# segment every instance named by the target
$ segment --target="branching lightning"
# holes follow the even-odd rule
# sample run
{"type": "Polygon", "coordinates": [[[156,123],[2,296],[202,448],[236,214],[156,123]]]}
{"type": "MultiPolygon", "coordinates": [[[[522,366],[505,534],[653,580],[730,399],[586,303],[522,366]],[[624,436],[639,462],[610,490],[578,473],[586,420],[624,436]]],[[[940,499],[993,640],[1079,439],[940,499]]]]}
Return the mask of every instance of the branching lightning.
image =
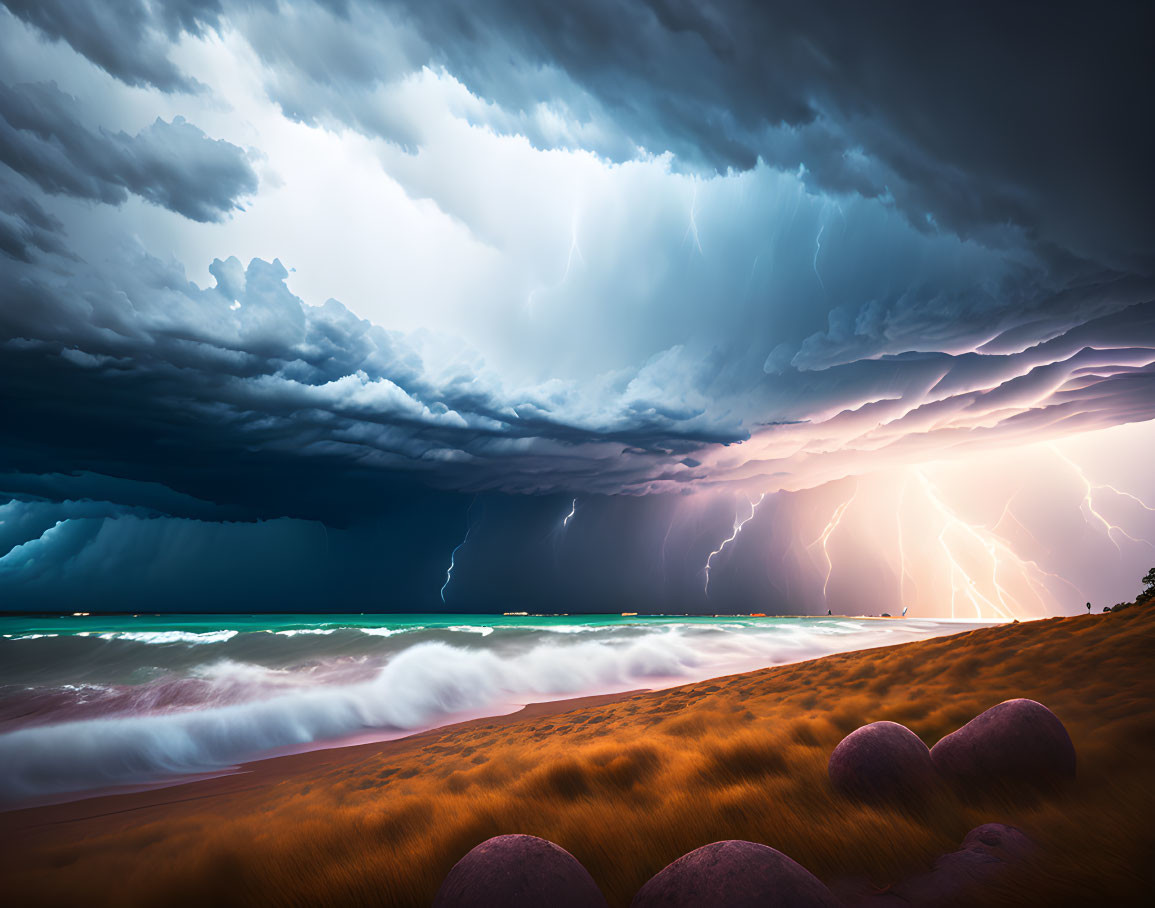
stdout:
{"type": "Polygon", "coordinates": [[[977,590],[977,583],[959,562],[946,539],[947,530],[957,527],[975,539],[992,557],[992,578],[1000,600],[1006,605],[998,580],[998,561],[995,546],[1006,544],[992,542],[990,538],[984,538],[976,528],[962,520],[948,508],[924,473],[916,471],[928,499],[944,521],[938,537],[938,543],[945,555],[950,566],[951,602],[951,618],[956,617],[956,601],[959,584],[955,581],[959,575],[963,578],[962,589],[971,600],[980,618],[983,614],[979,598],[988,605],[1003,618],[1012,617],[986,596],[977,590]]]}
{"type": "Polygon", "coordinates": [[[818,538],[807,547],[808,550],[816,545],[821,544],[827,567],[823,588],[823,597],[826,602],[829,583],[832,575],[833,563],[828,552],[828,543],[831,536],[841,523],[843,517],[857,495],[858,488],[856,484],[855,490],[848,499],[836,508],[830,520],[818,538]]]}
{"type": "Polygon", "coordinates": [[[1093,525],[1091,518],[1101,524],[1108,539],[1118,551],[1122,551],[1118,541],[1111,533],[1118,532],[1133,542],[1155,547],[1151,540],[1136,538],[1122,527],[1112,523],[1094,507],[1094,491],[1098,489],[1106,489],[1120,496],[1129,498],[1148,511],[1155,510],[1140,499],[1133,495],[1106,484],[1093,485],[1080,466],[1056,448],[1057,447],[1051,446],[1057,456],[1070,466],[1080,479],[1084,489],[1084,496],[1080,506],[1088,525],[1093,525]]]}
{"type": "MultiPolygon", "coordinates": [[[[1076,540],[1083,520],[1097,539],[1102,534],[1123,553],[1123,561],[1129,564],[1155,539],[1149,530],[1155,504],[1126,490],[1091,480],[1067,457],[1062,482],[1080,479],[1067,490],[1068,515],[1062,524],[1037,523],[1040,519],[1054,523],[1054,461],[1047,472],[1023,475],[1022,481],[1004,486],[1005,475],[975,483],[948,467],[940,474],[932,464],[844,480],[839,499],[828,498],[828,518],[817,535],[769,542],[780,555],[777,594],[790,600],[792,580],[803,576],[812,605],[816,607],[818,587],[828,605],[836,558],[841,578],[848,569],[862,576],[883,569],[887,580],[879,605],[892,614],[948,614],[953,618],[1009,620],[1052,614],[1090,598],[1080,589],[1087,566],[1079,558],[1066,565],[1061,559],[1073,526],[1076,540]],[[1035,494],[1041,490],[1049,506],[1032,511],[1035,494]]],[[[703,592],[708,598],[711,576],[722,555],[754,516],[765,494],[744,508],[739,498],[732,530],[705,559],[703,592]]]]}
{"type": "Polygon", "coordinates": [[[732,534],[721,542],[717,549],[713,550],[707,558],[704,568],[705,577],[704,594],[708,597],[708,592],[711,568],[713,559],[721,553],[727,545],[735,540],[743,528],[755,515],[757,508],[765,498],[765,493],[762,493],[756,501],[750,501],[750,514],[743,519],[737,513],[735,516],[732,534]]]}
{"type": "Polygon", "coordinates": [[[960,589],[974,607],[979,617],[984,617],[983,608],[984,603],[999,617],[1010,619],[1023,604],[1008,592],[1000,580],[1000,575],[1008,565],[1016,569],[1034,592],[1035,597],[1043,608],[1047,607],[1047,600],[1039,591],[1050,593],[1036,575],[1053,578],[1067,585],[1081,597],[1080,591],[1064,578],[1041,568],[1037,562],[1020,557],[1006,541],[989,529],[966,522],[948,507],[937,490],[921,470],[916,472],[929,502],[944,521],[937,540],[950,566],[951,600],[951,615],[956,618],[956,603],[960,589]],[[991,563],[990,583],[995,599],[982,593],[976,580],[959,561],[946,538],[950,529],[956,529],[976,542],[985,552],[991,563]]]}

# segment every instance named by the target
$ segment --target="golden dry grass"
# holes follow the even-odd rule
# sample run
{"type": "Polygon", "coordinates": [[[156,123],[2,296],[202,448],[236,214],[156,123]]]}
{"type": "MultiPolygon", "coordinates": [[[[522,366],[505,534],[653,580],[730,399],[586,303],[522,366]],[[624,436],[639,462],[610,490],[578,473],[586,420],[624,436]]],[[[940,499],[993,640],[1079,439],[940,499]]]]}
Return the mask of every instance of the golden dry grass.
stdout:
{"type": "Polygon", "coordinates": [[[448,729],[395,747],[361,748],[276,778],[161,807],[80,822],[60,822],[57,814],[33,811],[7,815],[3,870],[10,904],[324,906],[428,906],[444,874],[468,849],[492,835],[517,831],[540,835],[567,848],[587,867],[613,906],[625,906],[645,880],[674,858],[711,840],[743,838],[775,846],[827,881],[865,876],[880,887],[928,867],[938,854],[954,849],[968,830],[985,821],[1017,824],[1042,845],[1041,853],[1021,874],[990,895],[990,904],[1143,904],[1151,890],[1155,847],[1155,607],[1137,607],[1117,614],[1048,620],[979,630],[947,638],[820,659],[515,722],[448,729]],[[993,792],[942,792],[922,807],[901,809],[857,804],[833,794],[825,776],[826,757],[844,734],[865,723],[886,718],[906,724],[930,744],[1003,699],[1022,696],[1045,702],[1066,722],[1079,754],[1079,780],[1067,790],[1045,798],[1011,799],[993,792]]]}

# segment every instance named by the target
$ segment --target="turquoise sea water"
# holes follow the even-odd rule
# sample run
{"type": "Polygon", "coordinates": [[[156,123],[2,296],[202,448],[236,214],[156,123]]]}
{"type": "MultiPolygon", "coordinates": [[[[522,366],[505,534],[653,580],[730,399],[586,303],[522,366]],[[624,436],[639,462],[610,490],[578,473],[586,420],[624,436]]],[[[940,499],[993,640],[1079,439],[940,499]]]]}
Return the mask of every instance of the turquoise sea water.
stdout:
{"type": "Polygon", "coordinates": [[[226,629],[244,632],[275,632],[293,630],[320,630],[338,628],[385,628],[403,630],[418,628],[450,628],[455,626],[556,628],[569,626],[604,627],[679,623],[704,625],[724,622],[739,626],[752,623],[765,624],[806,621],[824,622],[831,619],[784,617],[753,618],[746,616],[624,616],[616,614],[569,615],[381,614],[272,614],[172,614],[60,616],[0,616],[0,635],[10,638],[32,634],[84,634],[142,632],[216,633],[226,629]]]}
{"type": "Polygon", "coordinates": [[[841,652],[970,630],[974,622],[909,619],[581,615],[257,615],[3,616],[0,625],[0,802],[215,771],[268,754],[326,746],[356,738],[396,736],[466,718],[508,712],[530,702],[673,685],[841,652]]]}

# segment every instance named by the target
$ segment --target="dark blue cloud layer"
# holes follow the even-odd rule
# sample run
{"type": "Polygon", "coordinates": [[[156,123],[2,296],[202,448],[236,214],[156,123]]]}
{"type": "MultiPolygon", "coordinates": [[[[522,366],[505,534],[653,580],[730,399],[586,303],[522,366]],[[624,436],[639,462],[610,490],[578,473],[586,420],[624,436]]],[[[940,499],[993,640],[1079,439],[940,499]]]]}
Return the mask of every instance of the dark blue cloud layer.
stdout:
{"type": "Polygon", "coordinates": [[[199,129],[178,116],[168,123],[160,118],[135,135],[88,129],[81,121],[78,103],[51,83],[9,85],[0,84],[0,161],[50,194],[61,194],[117,205],[126,201],[130,193],[196,221],[218,221],[240,207],[240,199],[257,191],[257,178],[243,150],[229,143],[210,139],[199,129]]]}
{"type": "Polygon", "coordinates": [[[1151,272],[1155,230],[1149,211],[1130,200],[1155,195],[1149,160],[1155,156],[1155,137],[1140,94],[1155,76],[1145,40],[1153,25],[1150,4],[1117,4],[1108,12],[1082,2],[1050,4],[1045,11],[1028,5],[898,3],[881,10],[865,4],[839,2],[784,6],[740,0],[725,0],[706,9],[678,0],[598,0],[576,6],[508,0],[488,4],[482,16],[473,4],[450,0],[413,4],[384,0],[289,4],[291,16],[278,4],[231,4],[229,0],[105,5],[5,2],[13,13],[130,84],[148,83],[165,90],[187,90],[191,84],[168,58],[169,43],[183,32],[199,35],[223,22],[249,30],[256,49],[279,72],[273,91],[290,115],[309,120],[336,117],[409,145],[413,139],[399,121],[358,104],[357,94],[401,73],[425,65],[443,66],[484,97],[517,111],[544,100],[564,103],[572,113],[607,119],[619,135],[600,150],[620,159],[627,149],[672,150],[685,165],[749,170],[759,160],[787,169],[803,167],[816,190],[890,199],[915,224],[996,242],[1009,225],[1023,233],[1060,268],[1079,270],[1094,265],[1151,272]],[[400,47],[375,54],[356,34],[374,16],[394,22],[400,47]],[[350,26],[341,51],[318,57],[319,40],[332,52],[334,31],[308,10],[322,8],[350,26]]]}

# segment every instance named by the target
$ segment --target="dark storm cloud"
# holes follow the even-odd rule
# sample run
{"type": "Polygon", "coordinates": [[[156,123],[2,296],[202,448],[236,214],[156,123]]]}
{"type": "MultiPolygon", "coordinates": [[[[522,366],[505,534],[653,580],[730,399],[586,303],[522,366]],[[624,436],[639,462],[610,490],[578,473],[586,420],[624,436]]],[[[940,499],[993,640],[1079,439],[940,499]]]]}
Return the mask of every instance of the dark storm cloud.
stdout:
{"type": "Polygon", "coordinates": [[[5,406],[3,469],[42,473],[83,471],[160,482],[220,503],[258,498],[267,484],[277,502],[261,504],[273,513],[309,513],[322,499],[327,514],[338,520],[345,498],[328,499],[316,477],[332,471],[339,486],[391,471],[416,472],[435,484],[516,486],[524,491],[557,485],[554,469],[578,482],[583,476],[613,485],[654,459],[662,461],[701,445],[740,439],[745,433],[733,412],[711,417],[692,398],[701,379],[695,363],[650,362],[629,375],[609,377],[601,395],[558,383],[513,390],[469,360],[433,373],[409,338],[359,319],[335,301],[308,307],[287,290],[282,264],[254,260],[246,269],[235,259],[214,262],[215,288],[199,290],[176,265],[162,263],[141,252],[110,276],[81,264],[49,271],[13,263],[1,272],[11,293],[0,315],[5,406]],[[302,488],[300,471],[316,475],[302,488]]]}
{"type": "Polygon", "coordinates": [[[55,254],[67,257],[71,255],[65,242],[63,225],[56,217],[45,211],[36,201],[0,180],[0,253],[27,262],[38,252],[55,254]]]}
{"type": "Polygon", "coordinates": [[[257,190],[257,178],[243,150],[223,140],[213,140],[179,116],[169,123],[159,118],[135,135],[89,128],[83,123],[77,101],[50,83],[0,85],[0,161],[49,193],[69,195],[116,205],[125,202],[130,193],[196,221],[220,221],[240,205],[241,199],[257,190]]]}
{"type": "MultiPolygon", "coordinates": [[[[809,372],[790,365],[752,385],[725,369],[724,357],[689,357],[678,348],[596,383],[511,387],[470,355],[441,366],[426,359],[416,338],[374,326],[335,301],[309,307],[288,290],[280,262],[217,260],[211,268],[217,285],[204,290],[189,282],[180,267],[137,252],[109,271],[74,262],[47,269],[10,260],[0,266],[10,296],[0,314],[5,420],[0,471],[121,477],[163,485],[201,500],[235,506],[237,515],[320,517],[337,523],[378,508],[413,476],[432,486],[458,490],[640,492],[760,476],[783,476],[782,484],[801,487],[859,469],[855,457],[874,449],[908,461],[960,444],[959,432],[988,443],[1072,421],[1104,426],[1153,416],[1149,366],[1155,359],[1153,304],[1127,302],[1139,289],[1103,287],[1100,296],[1118,295],[1108,316],[1089,309],[1045,343],[1007,354],[939,353],[864,358],[809,372]]],[[[84,497],[126,498],[91,488],[84,497]]],[[[202,516],[170,504],[165,512],[202,516]]]]}
{"type": "Polygon", "coordinates": [[[760,159],[787,170],[803,169],[814,190],[887,199],[923,230],[947,230],[999,246],[1021,234],[1063,272],[1084,272],[1093,266],[1151,273],[1155,218],[1139,200],[1155,196],[1155,139],[1144,101],[1155,63],[1146,45],[1154,24],[1151,4],[961,4],[831,2],[800,5],[726,0],[706,6],[684,0],[593,0],[578,5],[502,0],[479,7],[461,0],[403,3],[392,0],[244,4],[213,0],[160,3],[28,3],[6,0],[14,13],[128,82],[170,90],[189,87],[166,54],[183,31],[197,36],[226,20],[247,37],[270,68],[270,91],[290,116],[310,122],[335,118],[413,148],[417,138],[406,116],[362,93],[425,65],[443,66],[479,95],[522,117],[490,111],[494,129],[520,129],[540,144],[550,143],[523,115],[538,101],[564,105],[572,115],[607,121],[597,149],[619,160],[638,145],[653,153],[672,150],[683,167],[750,169],[760,159]]]}
{"type": "Polygon", "coordinates": [[[456,2],[422,4],[417,13],[431,39],[436,34],[448,67],[487,96],[502,100],[503,70],[495,64],[498,53],[511,50],[530,63],[560,67],[605,104],[625,130],[653,152],[666,148],[719,169],[750,167],[759,156],[784,168],[806,167],[818,188],[891,195],[912,220],[980,236],[1010,222],[1037,240],[1118,268],[1152,268],[1155,220],[1137,199],[1155,196],[1150,160],[1155,156],[1151,120],[1141,112],[1155,75],[1148,37],[1154,24],[1151,4],[1120,4],[1106,9],[1085,3],[1029,4],[824,3],[787,6],[732,0],[708,6],[674,0],[637,3],[607,0],[573,6],[512,1],[489,6],[484,20],[456,2]]]}
{"type": "Polygon", "coordinates": [[[69,0],[3,0],[4,6],[23,21],[35,27],[49,39],[63,41],[101,68],[130,85],[152,85],[166,91],[188,91],[196,89],[197,83],[186,76],[169,59],[171,44],[183,32],[198,35],[218,26],[221,12],[221,0],[166,0],[159,2],[144,0],[119,0],[113,3],[98,2],[80,3],[69,0]]]}
{"type": "Polygon", "coordinates": [[[183,31],[198,36],[226,19],[243,30],[273,71],[272,94],[298,119],[336,117],[411,147],[415,136],[403,117],[359,100],[356,93],[426,64],[444,66],[477,93],[516,112],[541,101],[564,102],[574,114],[607,117],[622,138],[603,142],[600,151],[620,158],[632,146],[675,153],[684,166],[749,169],[760,159],[791,171],[803,166],[816,190],[887,198],[923,229],[945,229],[997,243],[1009,227],[1022,232],[1063,269],[1082,269],[1081,259],[1119,270],[1151,271],[1155,229],[1149,207],[1134,200],[1155,196],[1153,135],[1144,97],[1155,76],[1147,39],[1154,24],[1151,4],[956,4],[831,2],[799,5],[726,0],[706,6],[684,0],[599,0],[578,4],[496,0],[481,9],[462,0],[238,4],[222,0],[115,4],[5,1],[15,14],[127,82],[174,90],[191,85],[169,60],[170,45],[183,31]],[[389,19],[396,41],[376,49],[364,38],[376,11],[389,19]]]}
{"type": "MultiPolygon", "coordinates": [[[[734,0],[704,6],[681,0],[600,0],[574,5],[501,0],[479,8],[458,0],[411,4],[380,2],[325,4],[358,35],[376,7],[420,37],[405,41],[405,53],[353,53],[356,65],[311,66],[300,48],[320,22],[315,14],[297,16],[272,30],[261,16],[251,21],[252,40],[273,73],[270,90],[291,116],[311,121],[332,117],[413,147],[413,128],[358,93],[395,77],[399,62],[442,66],[482,97],[522,114],[538,102],[564,105],[572,115],[608,120],[619,136],[593,143],[601,153],[620,159],[638,145],[653,153],[673,150],[680,165],[720,171],[751,169],[759,159],[786,170],[803,169],[813,190],[886,199],[923,230],[946,230],[999,247],[1024,237],[1064,273],[1099,268],[1152,272],[1155,219],[1137,199],[1155,196],[1155,140],[1144,97],[1155,76],[1147,38],[1154,24],[1151,4],[1119,4],[1105,10],[1086,3],[1022,4],[829,3],[780,5],[734,0]]],[[[522,119],[511,122],[538,144],[550,143],[522,119]]],[[[512,128],[498,111],[489,111],[487,122],[497,130],[512,128]]]]}

